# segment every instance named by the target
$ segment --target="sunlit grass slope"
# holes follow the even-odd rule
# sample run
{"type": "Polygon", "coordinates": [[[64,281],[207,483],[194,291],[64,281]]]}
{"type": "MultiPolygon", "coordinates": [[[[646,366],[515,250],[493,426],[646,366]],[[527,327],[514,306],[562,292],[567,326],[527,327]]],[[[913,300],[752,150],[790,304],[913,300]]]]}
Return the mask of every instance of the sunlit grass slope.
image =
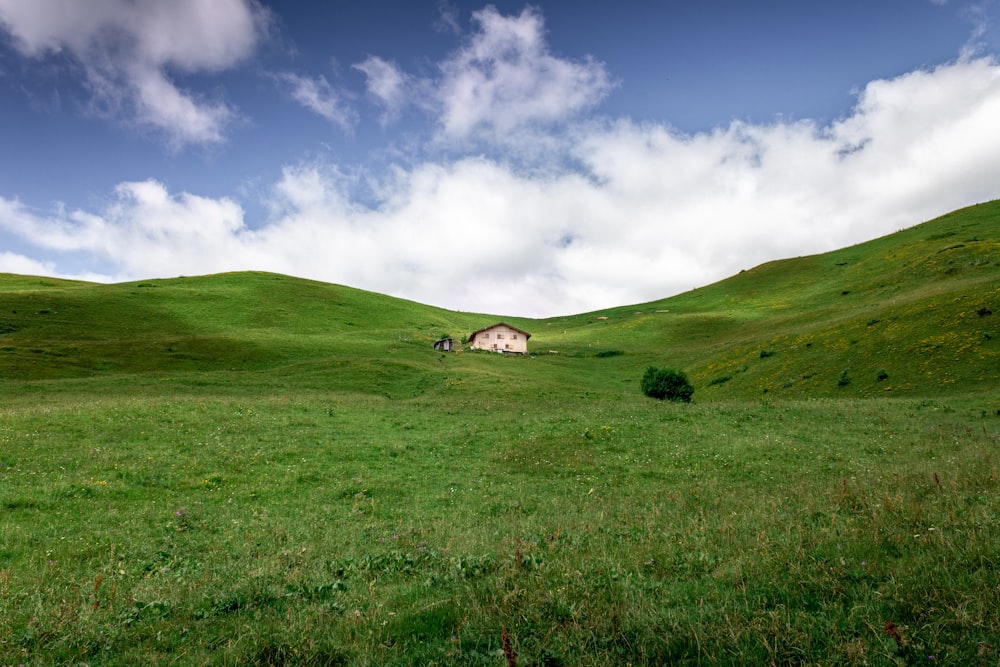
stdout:
{"type": "Polygon", "coordinates": [[[1000,386],[1000,201],[967,208],[883,238],[827,254],[771,262],[743,272],[727,280],[662,301],[619,308],[541,323],[536,347],[554,347],[579,356],[614,349],[626,354],[603,360],[605,366],[614,367],[621,378],[636,378],[645,364],[666,364],[687,370],[697,388],[696,400],[761,396],[866,396],[880,394],[935,394],[987,390],[1000,386]]]}
{"type": "Polygon", "coordinates": [[[0,665],[521,665],[1000,665],[1000,548],[998,342],[1000,307],[1000,203],[965,209],[882,239],[832,253],[765,264],[718,283],[662,301],[543,321],[452,312],[345,287],[268,274],[245,273],[108,285],[0,275],[0,665]],[[432,342],[444,334],[458,338],[500,319],[532,333],[530,356],[434,352],[432,342]],[[694,405],[663,403],[640,395],[640,374],[650,364],[687,370],[696,387],[694,405]]]}
{"type": "Polygon", "coordinates": [[[196,383],[306,385],[403,397],[503,377],[518,379],[525,391],[558,386],[597,392],[634,391],[646,365],[667,365],[687,371],[696,387],[696,400],[776,396],[855,396],[975,392],[997,386],[1000,377],[1000,201],[971,207],[871,242],[830,253],[767,263],[710,286],[660,301],[568,317],[536,320],[453,312],[350,288],[264,273],[241,273],[108,285],[0,275],[0,372],[4,379],[26,381],[133,375],[196,383]],[[457,339],[500,318],[531,332],[532,360],[513,360],[465,354],[443,356],[431,350],[433,341],[446,334],[457,339]]]}

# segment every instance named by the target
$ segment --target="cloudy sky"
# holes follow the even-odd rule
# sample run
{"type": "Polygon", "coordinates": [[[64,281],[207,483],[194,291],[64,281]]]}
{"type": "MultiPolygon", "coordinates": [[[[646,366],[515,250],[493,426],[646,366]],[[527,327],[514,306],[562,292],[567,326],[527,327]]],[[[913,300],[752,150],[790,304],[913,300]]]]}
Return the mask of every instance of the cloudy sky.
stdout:
{"type": "Polygon", "coordinates": [[[896,231],[962,206],[1000,196],[1000,0],[685,1],[631,0],[473,3],[462,0],[0,0],[0,272],[118,281],[242,270],[267,270],[363,288],[453,309],[530,316],[576,313],[657,299],[712,282],[768,260],[826,251],[896,231]]]}

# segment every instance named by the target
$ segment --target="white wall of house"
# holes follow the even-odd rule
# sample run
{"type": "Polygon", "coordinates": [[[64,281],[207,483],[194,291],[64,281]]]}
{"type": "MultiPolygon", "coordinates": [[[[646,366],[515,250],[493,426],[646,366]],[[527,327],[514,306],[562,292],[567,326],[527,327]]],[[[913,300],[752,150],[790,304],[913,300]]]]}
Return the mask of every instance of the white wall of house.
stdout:
{"type": "Polygon", "coordinates": [[[512,353],[526,353],[528,334],[503,324],[499,324],[475,333],[470,342],[472,349],[479,349],[512,353]]]}

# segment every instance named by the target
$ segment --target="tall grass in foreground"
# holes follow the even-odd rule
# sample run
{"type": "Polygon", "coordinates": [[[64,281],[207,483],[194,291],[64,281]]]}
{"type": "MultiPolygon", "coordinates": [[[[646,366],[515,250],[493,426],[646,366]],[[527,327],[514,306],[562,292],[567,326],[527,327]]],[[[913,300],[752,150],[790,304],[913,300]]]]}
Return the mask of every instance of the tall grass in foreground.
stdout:
{"type": "Polygon", "coordinates": [[[0,665],[99,664],[505,665],[698,664],[993,665],[1000,661],[1000,502],[997,497],[1000,408],[984,399],[820,401],[669,406],[637,396],[498,396],[457,388],[431,397],[395,401],[349,394],[219,395],[208,392],[145,398],[100,391],[98,385],[45,403],[13,402],[0,415],[0,665]]]}

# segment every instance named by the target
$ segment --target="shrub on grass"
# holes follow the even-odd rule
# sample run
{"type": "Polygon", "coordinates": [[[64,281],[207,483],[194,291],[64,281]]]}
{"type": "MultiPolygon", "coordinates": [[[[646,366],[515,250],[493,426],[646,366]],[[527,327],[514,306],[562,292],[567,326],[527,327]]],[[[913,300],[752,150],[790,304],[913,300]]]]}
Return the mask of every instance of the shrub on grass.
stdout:
{"type": "Polygon", "coordinates": [[[642,378],[641,385],[642,390],[645,395],[660,400],[690,402],[693,394],[694,389],[683,372],[669,369],[661,369],[650,365],[645,372],[642,378]]]}

